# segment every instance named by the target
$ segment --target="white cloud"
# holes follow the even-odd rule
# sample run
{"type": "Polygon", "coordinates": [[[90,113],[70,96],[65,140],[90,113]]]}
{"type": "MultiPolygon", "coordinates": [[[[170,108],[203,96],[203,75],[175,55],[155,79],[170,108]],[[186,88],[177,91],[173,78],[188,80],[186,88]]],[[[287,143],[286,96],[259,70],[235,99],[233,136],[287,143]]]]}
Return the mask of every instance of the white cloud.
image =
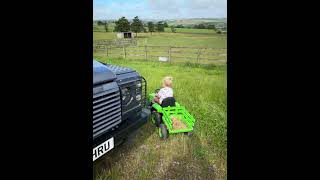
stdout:
{"type": "Polygon", "coordinates": [[[119,17],[124,16],[130,19],[136,16],[143,18],[161,19],[164,18],[197,18],[201,17],[206,18],[223,17],[227,17],[227,0],[156,0],[134,1],[115,1],[109,0],[108,3],[104,0],[94,0],[94,4],[93,15],[94,19],[114,19],[119,17]]]}

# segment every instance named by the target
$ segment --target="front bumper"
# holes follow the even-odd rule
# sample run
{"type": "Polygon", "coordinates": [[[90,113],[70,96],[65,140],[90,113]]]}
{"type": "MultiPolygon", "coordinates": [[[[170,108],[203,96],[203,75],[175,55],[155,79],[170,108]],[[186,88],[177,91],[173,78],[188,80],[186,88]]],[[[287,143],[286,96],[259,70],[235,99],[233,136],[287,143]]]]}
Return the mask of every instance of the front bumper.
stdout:
{"type": "Polygon", "coordinates": [[[148,120],[151,114],[149,109],[145,108],[143,108],[141,113],[140,116],[133,118],[129,118],[119,125],[119,127],[112,131],[110,131],[106,133],[100,137],[93,140],[93,149],[97,146],[104,142],[112,137],[114,138],[114,145],[116,146],[120,144],[130,133],[136,130],[146,123],[148,120]]]}

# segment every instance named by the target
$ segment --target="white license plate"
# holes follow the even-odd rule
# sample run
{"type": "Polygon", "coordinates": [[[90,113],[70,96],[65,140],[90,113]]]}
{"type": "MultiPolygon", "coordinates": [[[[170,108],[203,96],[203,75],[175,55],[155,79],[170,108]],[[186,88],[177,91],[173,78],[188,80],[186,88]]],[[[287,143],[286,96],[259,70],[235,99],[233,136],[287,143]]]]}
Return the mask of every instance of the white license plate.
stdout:
{"type": "Polygon", "coordinates": [[[94,161],[109,151],[114,148],[114,139],[113,137],[109,139],[103,143],[97,146],[93,149],[93,161],[94,161]]]}

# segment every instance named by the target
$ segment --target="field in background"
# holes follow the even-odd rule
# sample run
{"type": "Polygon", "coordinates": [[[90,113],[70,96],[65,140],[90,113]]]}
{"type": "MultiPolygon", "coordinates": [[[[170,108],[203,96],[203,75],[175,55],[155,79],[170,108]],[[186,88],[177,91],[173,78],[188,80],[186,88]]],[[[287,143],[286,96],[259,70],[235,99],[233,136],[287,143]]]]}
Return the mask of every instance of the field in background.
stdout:
{"type": "MultiPolygon", "coordinates": [[[[226,64],[227,53],[226,49],[206,48],[190,47],[192,46],[186,47],[164,46],[149,46],[151,45],[139,46],[133,45],[129,46],[125,46],[117,44],[118,41],[114,41],[110,42],[103,42],[110,45],[97,45],[94,51],[94,55],[98,57],[121,58],[133,60],[140,59],[144,59],[147,61],[159,61],[159,57],[163,57],[167,58],[166,60],[170,63],[186,63],[186,62],[202,64],[222,63],[226,64]]],[[[121,42],[129,45],[135,43],[135,41],[123,41],[121,42]]]]}
{"type": "MultiPolygon", "coordinates": [[[[184,28],[175,28],[177,34],[178,33],[196,33],[201,35],[202,34],[206,34],[217,35],[217,34],[214,30],[210,29],[200,29],[184,28]]],[[[172,32],[171,29],[172,28],[165,28],[165,32],[170,32],[170,33],[172,32]]]]}
{"type": "MultiPolygon", "coordinates": [[[[95,24],[93,26],[93,32],[105,32],[104,26],[103,25],[97,26],[99,25],[95,24]]],[[[108,23],[108,30],[109,32],[113,32],[115,25],[115,23],[108,23]]]]}
{"type": "MultiPolygon", "coordinates": [[[[227,38],[225,34],[218,34],[214,32],[214,30],[201,29],[197,29],[177,28],[177,33],[165,32],[160,33],[156,32],[151,34],[149,33],[138,33],[138,37],[136,37],[139,46],[147,45],[166,46],[185,46],[200,47],[223,48],[227,48],[227,38]]],[[[93,32],[93,40],[110,39],[116,39],[116,32],[93,32]]],[[[168,31],[168,29],[165,30],[168,31]]]]}
{"type": "Polygon", "coordinates": [[[203,66],[192,64],[187,64],[181,65],[156,62],[136,61],[95,57],[100,61],[133,68],[146,78],[148,85],[148,93],[152,92],[161,85],[161,79],[167,75],[172,75],[174,78],[173,84],[175,97],[180,104],[185,106],[196,119],[194,130],[194,135],[190,137],[180,134],[169,136],[169,139],[165,141],[160,141],[156,128],[149,122],[135,133],[126,143],[112,151],[95,163],[94,171],[95,179],[173,179],[181,178],[184,179],[226,179],[227,169],[227,140],[226,93],[227,87],[226,82],[226,65],[211,65],[203,66]]]}
{"type": "MultiPolygon", "coordinates": [[[[95,55],[101,57],[107,57],[117,58],[121,57],[131,59],[140,59],[157,60],[161,57],[166,57],[173,62],[183,62],[200,63],[205,64],[218,62],[222,63],[226,63],[227,54],[226,50],[227,44],[226,34],[217,34],[214,30],[202,29],[197,29],[177,28],[177,33],[165,32],[157,33],[159,32],[149,33],[138,33],[138,36],[134,38],[136,42],[134,46],[126,47],[124,50],[122,46],[117,48],[115,47],[106,50],[107,46],[99,46],[103,48],[94,52],[95,55]],[[184,47],[182,48],[174,48],[176,47],[184,47]]],[[[121,39],[116,39],[116,32],[93,32],[93,40],[116,40],[121,41],[121,39]]],[[[168,31],[168,27],[164,30],[168,31]]]]}
{"type": "Polygon", "coordinates": [[[227,23],[227,19],[225,18],[190,18],[186,19],[177,19],[168,21],[168,24],[169,26],[174,25],[182,25],[186,26],[191,25],[207,23],[216,24],[227,23]]]}

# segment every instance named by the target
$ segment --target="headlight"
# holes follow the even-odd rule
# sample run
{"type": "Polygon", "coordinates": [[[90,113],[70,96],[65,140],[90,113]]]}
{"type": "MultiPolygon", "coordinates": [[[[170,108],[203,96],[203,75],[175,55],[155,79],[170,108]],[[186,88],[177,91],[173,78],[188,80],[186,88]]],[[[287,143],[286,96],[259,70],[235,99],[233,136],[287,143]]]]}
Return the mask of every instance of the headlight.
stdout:
{"type": "Polygon", "coordinates": [[[122,94],[122,100],[124,101],[129,95],[129,89],[128,88],[124,88],[121,90],[122,94]]]}
{"type": "Polygon", "coordinates": [[[137,95],[136,96],[136,100],[139,101],[141,100],[141,95],[139,94],[137,95]]]}
{"type": "Polygon", "coordinates": [[[141,82],[139,82],[135,85],[139,88],[141,87],[141,82]]]}

